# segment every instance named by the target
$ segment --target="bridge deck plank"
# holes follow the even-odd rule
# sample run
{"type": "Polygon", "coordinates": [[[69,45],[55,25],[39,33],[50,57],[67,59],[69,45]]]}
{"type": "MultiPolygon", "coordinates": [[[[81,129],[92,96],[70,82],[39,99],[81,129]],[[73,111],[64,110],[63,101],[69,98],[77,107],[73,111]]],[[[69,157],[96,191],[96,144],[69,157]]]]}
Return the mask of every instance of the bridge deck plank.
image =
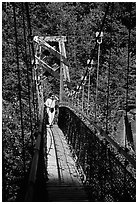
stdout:
{"type": "Polygon", "coordinates": [[[49,179],[47,183],[48,197],[48,201],[55,201],[53,202],[62,201],[66,202],[71,201],[88,201],[87,197],[81,182],[76,166],[71,154],[69,147],[67,143],[64,135],[57,125],[54,125],[53,128],[47,128],[47,145],[49,154],[48,155],[48,177],[49,179]],[[52,132],[53,133],[53,137],[51,137],[52,132]],[[57,155],[58,159],[56,161],[56,157],[57,155]],[[57,163],[58,161],[58,165],[57,167],[57,163]],[[59,169],[58,171],[58,167],[59,165],[59,169]],[[50,149],[48,148],[51,147],[50,149]]]}

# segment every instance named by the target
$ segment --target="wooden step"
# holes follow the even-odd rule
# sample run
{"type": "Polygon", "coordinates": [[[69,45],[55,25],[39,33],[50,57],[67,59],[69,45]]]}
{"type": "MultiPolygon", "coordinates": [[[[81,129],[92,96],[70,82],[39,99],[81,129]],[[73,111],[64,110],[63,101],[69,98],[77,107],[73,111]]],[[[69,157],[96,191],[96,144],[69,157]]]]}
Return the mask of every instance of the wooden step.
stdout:
{"type": "Polygon", "coordinates": [[[48,197],[48,201],[54,201],[52,202],[61,201],[67,202],[70,201],[70,202],[77,201],[88,201],[87,196],[85,192],[79,175],[76,167],[75,162],[72,157],[71,153],[64,135],[57,125],[55,125],[51,128],[47,128],[47,145],[49,154],[48,155],[48,169],[47,167],[48,173],[48,179],[47,185],[48,197]],[[51,142],[52,140],[52,144],[51,146],[51,142]],[[51,147],[50,149],[49,151],[49,147],[51,147]]]}

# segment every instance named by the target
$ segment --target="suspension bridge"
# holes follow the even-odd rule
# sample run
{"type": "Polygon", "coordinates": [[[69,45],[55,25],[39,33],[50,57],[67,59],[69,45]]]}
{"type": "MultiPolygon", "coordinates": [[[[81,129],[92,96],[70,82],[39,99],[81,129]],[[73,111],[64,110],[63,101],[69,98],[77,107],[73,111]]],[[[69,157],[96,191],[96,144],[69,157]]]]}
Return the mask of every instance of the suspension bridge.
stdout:
{"type": "MultiPolygon", "coordinates": [[[[129,65],[129,49],[128,52],[128,66],[126,70],[127,75],[126,80],[127,87],[126,96],[126,109],[123,113],[121,126],[122,128],[119,134],[121,141],[116,141],[110,131],[111,123],[109,118],[110,88],[110,64],[109,64],[107,89],[106,113],[101,120],[98,115],[100,104],[98,103],[99,81],[99,57],[97,67],[97,78],[95,90],[95,94],[91,98],[91,83],[90,78],[93,65],[93,55],[97,48],[100,57],[100,48],[102,41],[103,34],[102,32],[110,4],[108,4],[104,17],[96,37],[95,46],[87,63],[87,69],[75,90],[71,83],[71,79],[69,74],[70,66],[66,53],[65,44],[67,40],[66,36],[33,36],[29,11],[28,3],[22,3],[22,14],[24,34],[23,35],[26,53],[29,51],[29,59],[26,58],[26,64],[29,74],[29,68],[31,69],[32,75],[31,81],[28,79],[28,86],[30,114],[30,123],[32,123],[31,102],[33,103],[34,111],[36,114],[36,131],[31,127],[31,132],[32,146],[34,145],[31,165],[28,179],[25,185],[26,189],[24,196],[24,202],[32,201],[67,202],[79,202],[100,201],[107,202],[130,201],[136,201],[136,174],[135,176],[136,163],[135,159],[128,148],[128,144],[130,141],[131,151],[135,153],[135,131],[133,127],[133,122],[129,122],[128,109],[128,87],[129,65]],[[46,108],[44,104],[45,100],[44,93],[44,86],[48,76],[52,76],[59,81],[59,111],[53,127],[47,127],[47,117],[46,108]],[[56,58],[60,60],[60,66],[53,67],[45,61],[47,57],[46,50],[56,58]],[[51,45],[50,42],[57,42],[58,48],[51,45]],[[29,29],[27,34],[25,29],[29,29]],[[33,95],[33,100],[29,97],[33,95]]],[[[21,120],[22,137],[24,142],[24,130],[22,118],[23,112],[22,108],[21,81],[20,70],[18,32],[16,14],[17,6],[13,3],[13,11],[15,30],[15,38],[18,76],[21,120]]],[[[24,172],[26,172],[25,149],[23,141],[23,150],[24,172]]],[[[128,35],[128,43],[130,43],[130,32],[128,35]]],[[[110,50],[110,56],[109,63],[111,60],[112,50],[110,50]]]]}

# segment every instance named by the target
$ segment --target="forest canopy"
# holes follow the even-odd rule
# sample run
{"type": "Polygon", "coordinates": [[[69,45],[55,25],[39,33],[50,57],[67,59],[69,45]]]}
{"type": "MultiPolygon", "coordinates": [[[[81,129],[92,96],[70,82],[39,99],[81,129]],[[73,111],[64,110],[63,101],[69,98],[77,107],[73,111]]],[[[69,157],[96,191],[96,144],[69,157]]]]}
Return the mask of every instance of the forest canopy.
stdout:
{"type": "MultiPolygon", "coordinates": [[[[100,105],[99,115],[101,115],[101,120],[106,111],[106,99],[108,79],[108,71],[110,66],[110,92],[109,111],[111,119],[115,124],[119,119],[115,117],[118,110],[125,110],[127,85],[127,70],[129,62],[128,95],[128,104],[134,108],[136,107],[136,3],[134,2],[46,2],[29,2],[29,9],[31,23],[32,36],[66,36],[67,40],[66,45],[67,58],[70,64],[69,69],[72,87],[75,89],[81,81],[81,76],[86,73],[88,59],[94,59],[93,70],[91,76],[91,100],[95,95],[97,59],[97,49],[94,50],[96,39],[96,32],[99,32],[108,6],[108,11],[102,28],[103,36],[101,47],[99,71],[99,90],[98,103],[100,105]]],[[[37,102],[33,84],[29,85],[31,81],[31,69],[28,65],[30,61],[29,48],[25,48],[30,31],[24,31],[24,26],[27,26],[27,20],[25,16],[26,11],[23,8],[21,2],[14,3],[2,2],[2,101],[3,105],[2,110],[2,118],[3,162],[3,188],[4,190],[3,201],[18,201],[22,200],[20,189],[23,178],[23,147],[21,122],[22,122],[24,127],[24,146],[25,150],[26,171],[29,171],[32,153],[32,139],[34,131],[36,119],[36,105],[30,102],[37,102]],[[18,49],[20,76],[20,84],[19,84],[16,49],[15,26],[13,4],[16,4],[16,20],[18,36],[18,49]],[[22,100],[21,98],[23,116],[22,114],[23,121],[21,121],[19,88],[21,91],[22,100]],[[28,119],[31,113],[33,119],[28,119]],[[30,94],[30,101],[27,96],[30,94]]],[[[45,97],[51,90],[57,94],[59,93],[59,83],[51,75],[45,83],[45,97]]]]}

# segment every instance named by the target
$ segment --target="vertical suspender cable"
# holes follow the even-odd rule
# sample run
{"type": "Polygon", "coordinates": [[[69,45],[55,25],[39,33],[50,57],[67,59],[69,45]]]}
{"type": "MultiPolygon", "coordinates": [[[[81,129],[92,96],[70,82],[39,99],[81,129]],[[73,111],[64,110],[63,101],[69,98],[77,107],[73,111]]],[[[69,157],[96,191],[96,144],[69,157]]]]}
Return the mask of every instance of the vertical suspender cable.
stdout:
{"type": "Polygon", "coordinates": [[[106,115],[106,133],[108,133],[108,124],[109,110],[109,104],[110,90],[110,77],[111,63],[112,48],[112,21],[113,21],[112,17],[113,13],[113,9],[114,3],[112,3],[111,10],[111,25],[110,40],[110,48],[109,63],[108,74],[107,79],[108,77],[107,88],[107,99],[106,112],[107,110],[106,115]]]}
{"type": "Polygon", "coordinates": [[[24,30],[23,28],[24,39],[25,45],[24,44],[25,48],[25,56],[27,68],[27,79],[28,89],[28,93],[29,107],[30,122],[31,136],[32,146],[33,148],[33,138],[32,125],[32,121],[31,106],[30,91],[30,85],[29,72],[29,68],[27,56],[27,46],[26,37],[26,33],[25,26],[26,28],[25,22],[24,9],[24,5],[22,2],[22,14],[23,22],[23,26],[24,30]]]}
{"type": "MultiPolygon", "coordinates": [[[[97,36],[97,40],[101,34],[103,28],[106,18],[109,8],[110,2],[108,2],[104,17],[102,21],[101,27],[100,28],[99,35],[97,36]]],[[[91,58],[89,63],[88,66],[90,65],[92,60],[93,60],[93,56],[97,46],[97,41],[96,39],[96,43],[93,50],[92,51],[90,55],[91,55],[91,58]]],[[[79,86],[78,85],[78,90],[79,90],[84,80],[87,75],[88,71],[88,67],[87,69],[84,76],[83,77],[83,78],[79,86]]]]}
{"type": "MultiPolygon", "coordinates": [[[[32,65],[31,58],[31,52],[32,50],[32,54],[34,63],[35,66],[35,56],[34,47],[32,42],[33,38],[32,40],[33,35],[32,37],[32,31],[30,19],[29,10],[28,2],[25,2],[25,5],[27,17],[27,22],[29,33],[28,37],[30,38],[27,40],[30,40],[29,46],[30,58],[31,72],[33,78],[32,66],[31,63],[32,65]]],[[[34,97],[35,99],[34,94],[34,87],[36,91],[36,85],[37,84],[33,83],[33,88],[34,86],[33,91],[33,100],[34,110],[34,114],[36,114],[36,111],[34,97]]]]}
{"type": "Polygon", "coordinates": [[[34,62],[35,65],[35,53],[33,44],[32,39],[33,41],[32,36],[33,38],[32,34],[32,30],[30,17],[29,12],[29,7],[27,2],[25,2],[25,6],[27,15],[27,20],[29,32],[29,36],[31,40],[31,46],[32,54],[34,62]]]}
{"type": "Polygon", "coordinates": [[[87,116],[89,114],[90,104],[90,87],[91,83],[90,79],[91,75],[91,69],[89,69],[88,76],[88,103],[87,112],[87,116]]]}
{"type": "Polygon", "coordinates": [[[23,165],[24,177],[25,175],[25,154],[24,139],[24,134],[23,119],[22,109],[21,94],[21,80],[20,73],[19,62],[19,58],[18,43],[17,30],[16,15],[15,7],[15,3],[13,3],[13,7],[14,21],[15,35],[16,51],[17,68],[18,74],[18,81],[19,97],[20,112],[21,120],[21,126],[22,138],[22,142],[23,148],[22,146],[23,150],[22,148],[23,165]]]}
{"type": "MultiPolygon", "coordinates": [[[[111,19],[110,27],[111,31],[110,32],[110,47],[109,60],[109,64],[107,76],[107,93],[106,98],[107,96],[106,111],[106,128],[105,126],[106,130],[107,135],[108,133],[108,129],[109,129],[108,125],[109,121],[109,111],[110,95],[110,79],[111,65],[112,47],[112,31],[113,27],[112,26],[113,20],[113,16],[114,2],[112,2],[111,7],[111,17],[110,21],[111,19]]],[[[110,175],[112,179],[111,163],[110,165],[111,162],[110,161],[110,152],[107,146],[107,140],[105,144],[106,146],[106,152],[109,164],[110,172],[111,172],[110,175]]],[[[111,185],[111,189],[113,190],[112,183],[111,185]]]]}
{"type": "MultiPolygon", "coordinates": [[[[128,56],[127,61],[128,59],[127,63],[126,76],[126,117],[127,119],[128,104],[128,97],[129,83],[129,71],[130,57],[130,42],[131,28],[131,11],[132,3],[130,3],[129,10],[130,8],[129,13],[130,11],[129,20],[129,24],[128,33],[129,31],[128,36],[128,56]]],[[[126,146],[126,141],[127,137],[126,139],[126,133],[125,136],[125,148],[126,146]]]]}
{"type": "Polygon", "coordinates": [[[98,46],[98,58],[97,71],[96,84],[96,90],[95,103],[95,123],[97,120],[97,106],[98,92],[99,78],[99,66],[100,52],[100,43],[98,46]]]}
{"type": "MultiPolygon", "coordinates": [[[[131,12],[132,4],[130,1],[129,6],[129,21],[128,36],[128,57],[127,62],[126,77],[126,114],[125,116],[127,120],[128,103],[128,98],[129,82],[129,72],[130,56],[130,43],[131,27],[131,12]]],[[[127,162],[125,158],[125,164],[124,179],[124,197],[126,193],[126,191],[125,193],[126,185],[126,168],[127,162]]],[[[125,130],[125,150],[127,147],[127,134],[128,134],[125,130]]]]}
{"type": "Polygon", "coordinates": [[[82,113],[84,110],[84,87],[85,85],[83,83],[82,88],[82,113]]]}

